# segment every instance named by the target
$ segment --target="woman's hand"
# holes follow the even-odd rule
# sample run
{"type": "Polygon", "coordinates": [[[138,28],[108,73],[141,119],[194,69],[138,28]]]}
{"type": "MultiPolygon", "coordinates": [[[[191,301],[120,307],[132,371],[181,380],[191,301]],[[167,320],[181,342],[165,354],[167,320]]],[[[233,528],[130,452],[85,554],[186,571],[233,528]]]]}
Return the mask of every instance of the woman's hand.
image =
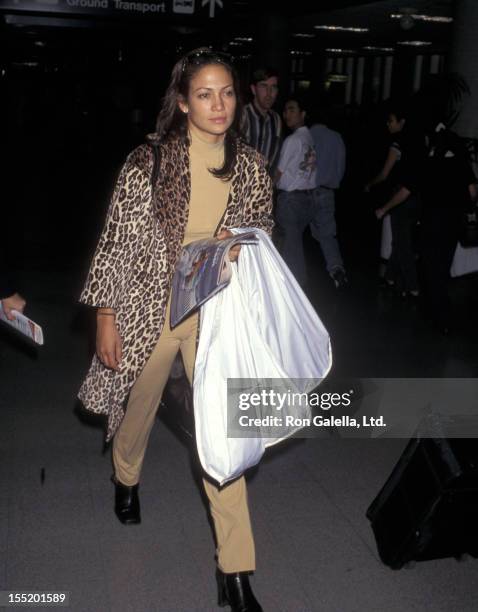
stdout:
{"type": "MultiPolygon", "coordinates": [[[[229,257],[230,261],[237,261],[240,252],[241,246],[239,243],[238,245],[234,245],[230,250],[229,253],[229,257]]],[[[229,230],[223,230],[215,237],[219,240],[223,240],[230,237],[234,236],[234,234],[229,230]]]]}
{"type": "Polygon", "coordinates": [[[106,367],[119,371],[119,366],[122,355],[122,342],[116,324],[114,315],[108,314],[101,314],[101,310],[98,309],[97,316],[96,353],[99,359],[106,367]]]}
{"type": "Polygon", "coordinates": [[[8,320],[12,321],[15,319],[15,315],[12,313],[12,309],[22,313],[25,307],[26,302],[20,294],[16,293],[9,297],[2,299],[1,302],[6,316],[8,320]]]}
{"type": "Polygon", "coordinates": [[[375,210],[375,214],[378,220],[382,219],[387,213],[383,208],[380,208],[375,210]]]}

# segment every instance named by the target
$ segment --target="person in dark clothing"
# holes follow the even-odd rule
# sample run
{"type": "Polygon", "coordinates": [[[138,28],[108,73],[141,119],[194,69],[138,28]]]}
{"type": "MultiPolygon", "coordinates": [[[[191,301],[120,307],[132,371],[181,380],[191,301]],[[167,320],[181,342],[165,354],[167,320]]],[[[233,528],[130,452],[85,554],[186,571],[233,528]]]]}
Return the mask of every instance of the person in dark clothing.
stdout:
{"type": "Polygon", "coordinates": [[[414,192],[420,192],[422,205],[421,226],[421,262],[426,306],[431,319],[440,331],[447,334],[452,323],[451,304],[448,292],[448,284],[450,269],[459,237],[460,227],[464,212],[469,203],[477,199],[476,179],[470,165],[466,149],[458,136],[448,129],[442,122],[436,126],[429,140],[428,153],[421,166],[409,167],[403,177],[403,185],[382,209],[386,212],[400,205],[414,192]]]}
{"type": "Polygon", "coordinates": [[[439,124],[432,139],[429,154],[424,163],[420,190],[422,195],[423,209],[421,225],[421,258],[425,295],[429,311],[435,323],[442,332],[447,334],[452,324],[451,304],[447,289],[450,269],[459,237],[461,223],[467,206],[477,198],[476,180],[468,159],[468,154],[464,145],[457,135],[445,128],[444,124],[439,124]]]}
{"type": "MultiPolygon", "coordinates": [[[[411,190],[407,198],[395,207],[384,206],[376,211],[377,218],[381,219],[386,213],[390,212],[392,235],[392,252],[386,268],[385,278],[388,284],[397,288],[404,297],[408,296],[417,297],[419,290],[413,242],[413,236],[419,214],[419,198],[415,190],[411,190]]],[[[392,196],[403,186],[404,178],[421,165],[425,150],[425,138],[418,129],[407,121],[405,113],[399,106],[390,108],[387,124],[392,139],[387,159],[381,173],[367,185],[366,189],[386,178],[392,196]]]]}

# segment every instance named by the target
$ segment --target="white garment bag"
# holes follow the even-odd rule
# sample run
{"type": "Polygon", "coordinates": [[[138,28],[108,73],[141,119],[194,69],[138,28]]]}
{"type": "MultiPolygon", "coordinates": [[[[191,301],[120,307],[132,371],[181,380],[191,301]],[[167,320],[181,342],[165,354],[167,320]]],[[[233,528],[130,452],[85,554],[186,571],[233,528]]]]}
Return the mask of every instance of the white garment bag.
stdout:
{"type": "MultiPolygon", "coordinates": [[[[228,437],[227,379],[308,379],[295,382],[294,392],[309,393],[329,373],[332,361],[329,335],[309,301],[264,231],[255,229],[260,242],[242,246],[237,266],[233,264],[233,276],[228,286],[207,301],[201,308],[201,328],[194,375],[194,407],[198,453],[203,467],[207,473],[221,485],[239,476],[246,470],[259,462],[266,448],[290,436],[302,427],[290,427],[278,437],[228,437]]],[[[248,228],[235,230],[235,233],[252,230],[248,228]]]]}

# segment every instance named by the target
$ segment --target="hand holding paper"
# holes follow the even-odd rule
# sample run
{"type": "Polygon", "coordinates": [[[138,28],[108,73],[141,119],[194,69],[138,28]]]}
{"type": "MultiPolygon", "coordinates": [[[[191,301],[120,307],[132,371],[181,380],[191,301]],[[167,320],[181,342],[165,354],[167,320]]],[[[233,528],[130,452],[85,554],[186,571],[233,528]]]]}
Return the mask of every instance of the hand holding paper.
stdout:
{"type": "Polygon", "coordinates": [[[7,313],[2,303],[0,307],[0,321],[6,323],[32,340],[39,345],[43,345],[44,341],[42,328],[36,323],[17,310],[10,310],[10,314],[14,315],[13,319],[9,318],[7,313]]]}

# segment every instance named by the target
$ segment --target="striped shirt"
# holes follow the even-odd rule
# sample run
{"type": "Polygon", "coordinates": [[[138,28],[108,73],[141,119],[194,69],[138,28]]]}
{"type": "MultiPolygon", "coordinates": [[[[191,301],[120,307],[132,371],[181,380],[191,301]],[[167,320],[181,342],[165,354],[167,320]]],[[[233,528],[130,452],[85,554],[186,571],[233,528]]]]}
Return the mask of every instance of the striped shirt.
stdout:
{"type": "Polygon", "coordinates": [[[268,162],[269,172],[273,176],[278,161],[282,137],[282,124],[278,113],[270,109],[264,116],[256,109],[253,103],[245,105],[242,128],[247,143],[263,155],[268,162]]]}

